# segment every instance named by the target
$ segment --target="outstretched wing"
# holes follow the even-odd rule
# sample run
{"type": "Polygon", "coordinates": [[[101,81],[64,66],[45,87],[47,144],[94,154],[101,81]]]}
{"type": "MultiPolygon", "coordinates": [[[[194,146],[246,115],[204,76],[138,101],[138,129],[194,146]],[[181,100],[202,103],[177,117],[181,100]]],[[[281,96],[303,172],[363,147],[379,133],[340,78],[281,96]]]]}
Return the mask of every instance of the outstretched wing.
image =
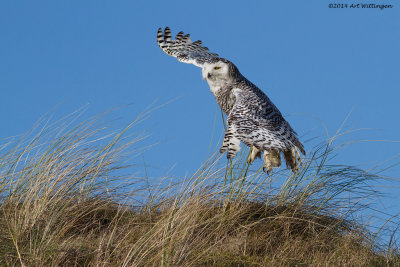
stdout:
{"type": "Polygon", "coordinates": [[[193,43],[189,37],[189,34],[184,35],[182,31],[177,34],[174,41],[172,38],[170,28],[166,27],[163,32],[161,28],[158,29],[157,36],[157,41],[159,46],[165,53],[178,59],[179,61],[190,64],[194,64],[195,66],[202,67],[203,64],[219,57],[217,53],[210,53],[208,48],[203,46],[200,40],[194,42],[193,43]]]}
{"type": "Polygon", "coordinates": [[[304,150],[302,145],[297,138],[296,134],[291,127],[288,122],[284,119],[279,111],[266,95],[260,91],[255,92],[236,88],[232,90],[236,98],[237,99],[228,117],[228,124],[233,126],[236,132],[236,136],[244,143],[249,146],[254,146],[259,149],[264,150],[270,150],[287,151],[296,146],[304,155],[304,150]]]}

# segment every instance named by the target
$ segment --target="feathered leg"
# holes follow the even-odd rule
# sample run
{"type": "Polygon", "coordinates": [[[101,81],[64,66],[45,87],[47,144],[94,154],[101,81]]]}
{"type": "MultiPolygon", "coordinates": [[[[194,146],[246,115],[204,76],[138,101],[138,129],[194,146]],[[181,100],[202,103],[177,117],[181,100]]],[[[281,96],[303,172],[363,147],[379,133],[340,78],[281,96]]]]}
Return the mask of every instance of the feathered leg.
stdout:
{"type": "Polygon", "coordinates": [[[287,150],[283,152],[288,170],[290,168],[295,174],[299,169],[299,165],[303,164],[302,163],[299,151],[298,152],[299,148],[302,153],[303,153],[300,148],[296,147],[293,147],[289,150],[287,150]]]}
{"type": "Polygon", "coordinates": [[[276,150],[268,150],[270,151],[264,150],[263,158],[264,160],[263,170],[268,173],[272,171],[272,168],[277,167],[279,167],[281,164],[280,152],[276,150]]]}
{"type": "Polygon", "coordinates": [[[249,163],[249,164],[253,162],[257,157],[260,158],[261,158],[261,150],[257,149],[255,146],[251,146],[249,155],[247,159],[247,163],[249,163]]]}

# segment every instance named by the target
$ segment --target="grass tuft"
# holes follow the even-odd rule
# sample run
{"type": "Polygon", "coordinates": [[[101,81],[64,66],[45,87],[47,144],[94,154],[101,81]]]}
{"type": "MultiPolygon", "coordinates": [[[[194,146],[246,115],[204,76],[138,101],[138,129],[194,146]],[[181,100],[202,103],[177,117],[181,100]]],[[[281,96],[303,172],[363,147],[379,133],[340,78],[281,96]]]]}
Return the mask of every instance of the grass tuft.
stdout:
{"type": "Polygon", "coordinates": [[[194,175],[171,184],[162,180],[153,187],[144,179],[122,176],[133,168],[125,169],[126,154],[141,139],[127,134],[137,121],[121,131],[113,134],[106,134],[99,115],[79,123],[74,115],[41,128],[37,127],[27,135],[4,144],[0,152],[0,265],[13,266],[228,266],[316,266],[324,265],[353,266],[365,265],[378,266],[400,266],[399,253],[393,237],[386,248],[371,231],[369,225],[356,221],[355,214],[362,212],[380,193],[370,184],[381,177],[354,167],[329,164],[333,148],[331,141],[316,147],[309,154],[297,175],[281,168],[269,175],[246,163],[247,152],[244,148],[240,155],[223,167],[224,162],[219,154],[212,156],[194,175]]]}

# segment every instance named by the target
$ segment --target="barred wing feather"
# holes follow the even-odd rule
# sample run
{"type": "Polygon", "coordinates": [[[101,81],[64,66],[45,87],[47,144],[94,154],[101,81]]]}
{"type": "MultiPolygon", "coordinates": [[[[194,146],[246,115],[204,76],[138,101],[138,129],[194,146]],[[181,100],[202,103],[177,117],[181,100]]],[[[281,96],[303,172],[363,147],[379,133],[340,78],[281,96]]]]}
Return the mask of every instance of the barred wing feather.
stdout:
{"type": "Polygon", "coordinates": [[[208,48],[203,46],[200,40],[193,42],[192,41],[189,34],[184,34],[183,32],[179,32],[173,40],[170,29],[171,28],[167,27],[163,31],[159,27],[157,34],[157,41],[159,46],[163,52],[178,59],[179,61],[190,64],[200,67],[206,62],[211,61],[219,57],[217,53],[210,53],[208,48]]]}

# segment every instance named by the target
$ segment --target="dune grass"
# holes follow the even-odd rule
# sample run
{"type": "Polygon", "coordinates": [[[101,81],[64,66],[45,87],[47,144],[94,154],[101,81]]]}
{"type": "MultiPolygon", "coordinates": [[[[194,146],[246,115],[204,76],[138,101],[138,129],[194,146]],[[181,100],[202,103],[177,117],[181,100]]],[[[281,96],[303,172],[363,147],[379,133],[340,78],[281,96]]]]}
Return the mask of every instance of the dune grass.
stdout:
{"type": "Polygon", "coordinates": [[[225,166],[220,155],[212,156],[193,176],[172,182],[166,178],[153,185],[141,178],[123,176],[128,172],[135,173],[134,167],[126,167],[126,157],[141,138],[128,135],[129,130],[135,123],[118,133],[106,134],[98,116],[77,123],[74,115],[38,129],[23,137],[5,143],[0,148],[0,266],[322,266],[400,266],[400,261],[396,244],[386,245],[374,235],[366,224],[356,220],[353,215],[368,207],[368,202],[380,194],[369,184],[380,177],[354,167],[330,165],[329,160],[333,147],[330,141],[310,151],[301,169],[296,175],[282,168],[268,175],[246,163],[247,154],[245,148],[236,159],[225,166]]]}

